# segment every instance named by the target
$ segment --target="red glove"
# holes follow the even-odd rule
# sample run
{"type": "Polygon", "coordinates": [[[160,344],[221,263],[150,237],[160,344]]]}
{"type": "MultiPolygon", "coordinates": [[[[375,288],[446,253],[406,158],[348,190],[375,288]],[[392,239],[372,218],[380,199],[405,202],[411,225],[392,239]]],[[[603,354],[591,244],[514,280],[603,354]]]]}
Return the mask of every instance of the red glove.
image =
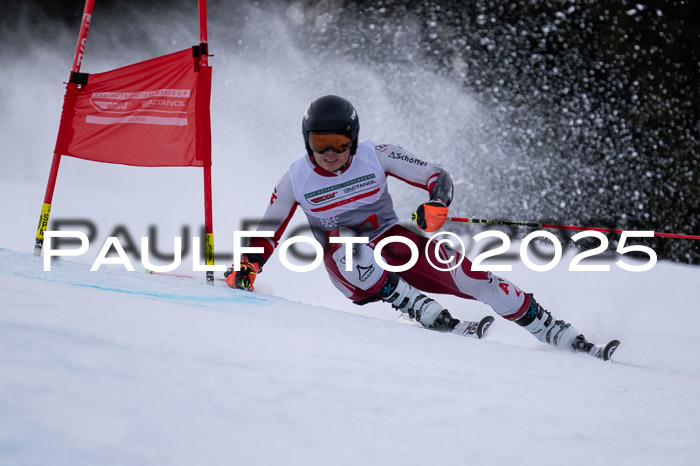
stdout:
{"type": "Polygon", "coordinates": [[[250,262],[245,254],[241,259],[240,269],[238,271],[234,271],[233,266],[227,269],[228,270],[224,273],[225,281],[230,287],[244,290],[253,291],[254,287],[253,285],[257,274],[260,270],[260,266],[258,262],[250,262]]]}
{"type": "Polygon", "coordinates": [[[431,232],[439,230],[447,220],[448,212],[448,208],[442,201],[430,201],[420,205],[417,210],[413,215],[413,220],[417,222],[418,227],[427,232],[431,232]]]}

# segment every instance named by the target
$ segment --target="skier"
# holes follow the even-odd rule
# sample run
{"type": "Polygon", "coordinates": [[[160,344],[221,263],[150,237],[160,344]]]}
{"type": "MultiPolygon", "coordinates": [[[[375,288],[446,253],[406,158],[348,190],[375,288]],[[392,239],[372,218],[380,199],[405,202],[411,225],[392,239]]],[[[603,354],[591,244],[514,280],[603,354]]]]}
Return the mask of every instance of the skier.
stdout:
{"type": "MultiPolygon", "coordinates": [[[[258,230],[274,230],[273,238],[251,238],[250,246],[264,248],[263,254],[243,254],[239,271],[229,268],[223,276],[230,287],[252,291],[256,277],[273,252],[297,206],[306,214],[314,236],[324,247],[324,263],[332,283],[347,297],[358,304],[381,300],[406,313],[427,328],[445,332],[453,331],[460,322],[438,303],[421,292],[448,294],[481,301],[489,305],[501,316],[523,327],[538,339],[560,348],[569,348],[602,357],[603,346],[590,343],[574,327],[562,320],[556,320],[532,296],[505,279],[488,272],[471,271],[471,261],[465,257],[461,265],[453,271],[442,271],[433,267],[439,254],[444,261],[453,255],[456,262],[460,255],[453,250],[449,256],[443,245],[430,259],[421,253],[416,264],[405,272],[389,272],[379,267],[373,256],[374,246],[385,237],[400,236],[414,243],[420,251],[426,251],[427,238],[400,226],[387,186],[387,176],[393,176],[429,192],[429,200],[418,207],[416,214],[417,227],[427,232],[438,231],[446,221],[449,206],[453,199],[453,184],[449,174],[439,165],[425,162],[395,144],[375,145],[371,140],[357,141],[360,127],[357,112],[350,102],[338,96],[327,95],[313,100],[306,109],[302,122],[302,131],[307,154],[294,161],[274,189],[271,199],[258,230]],[[369,244],[352,244],[353,271],[346,271],[346,249],[344,245],[329,242],[329,237],[340,236],[340,229],[349,229],[354,235],[369,238],[369,244]]],[[[381,257],[390,265],[405,265],[412,254],[407,244],[391,241],[382,250],[381,257]]]]}

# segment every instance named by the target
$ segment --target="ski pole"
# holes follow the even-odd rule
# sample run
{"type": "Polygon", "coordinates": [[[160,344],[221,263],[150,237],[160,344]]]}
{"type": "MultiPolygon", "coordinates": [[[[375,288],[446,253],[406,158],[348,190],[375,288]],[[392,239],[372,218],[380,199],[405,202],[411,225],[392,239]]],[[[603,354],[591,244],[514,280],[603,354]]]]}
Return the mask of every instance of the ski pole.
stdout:
{"type": "MultiPolygon", "coordinates": [[[[614,233],[621,234],[623,230],[603,228],[560,225],[542,223],[526,222],[502,220],[489,220],[461,217],[448,217],[447,220],[452,222],[471,223],[510,226],[515,226],[536,228],[572,230],[581,231],[595,231],[607,233],[614,233]]],[[[689,239],[700,239],[699,235],[690,235],[658,232],[654,232],[654,237],[667,237],[689,239]]]]}

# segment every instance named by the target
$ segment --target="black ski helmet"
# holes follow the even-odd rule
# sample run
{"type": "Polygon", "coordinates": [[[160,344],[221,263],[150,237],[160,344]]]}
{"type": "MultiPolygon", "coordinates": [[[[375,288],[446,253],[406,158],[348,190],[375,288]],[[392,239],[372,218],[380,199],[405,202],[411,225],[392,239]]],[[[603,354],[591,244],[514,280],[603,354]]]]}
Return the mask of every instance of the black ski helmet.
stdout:
{"type": "Polygon", "coordinates": [[[347,133],[351,139],[350,155],[354,155],[357,149],[359,132],[359,119],[356,111],[352,104],[347,100],[338,96],[332,95],[326,95],[313,100],[307,107],[302,122],[302,131],[307,152],[310,157],[314,155],[309,143],[309,132],[330,133],[347,133]]]}

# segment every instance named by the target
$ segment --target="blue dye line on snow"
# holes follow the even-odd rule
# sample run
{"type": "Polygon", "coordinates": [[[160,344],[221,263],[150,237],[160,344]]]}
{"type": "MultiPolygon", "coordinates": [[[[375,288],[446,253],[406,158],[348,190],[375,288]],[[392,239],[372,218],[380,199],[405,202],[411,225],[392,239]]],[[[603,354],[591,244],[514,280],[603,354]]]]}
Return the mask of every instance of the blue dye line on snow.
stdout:
{"type": "Polygon", "coordinates": [[[257,304],[267,302],[267,299],[259,296],[247,296],[243,295],[237,296],[240,292],[231,290],[232,296],[195,296],[153,292],[132,290],[91,284],[74,282],[30,275],[19,272],[13,272],[13,275],[31,279],[39,280],[68,285],[85,288],[90,288],[99,290],[139,296],[151,297],[168,300],[175,300],[192,302],[227,303],[253,303],[257,304]]]}

